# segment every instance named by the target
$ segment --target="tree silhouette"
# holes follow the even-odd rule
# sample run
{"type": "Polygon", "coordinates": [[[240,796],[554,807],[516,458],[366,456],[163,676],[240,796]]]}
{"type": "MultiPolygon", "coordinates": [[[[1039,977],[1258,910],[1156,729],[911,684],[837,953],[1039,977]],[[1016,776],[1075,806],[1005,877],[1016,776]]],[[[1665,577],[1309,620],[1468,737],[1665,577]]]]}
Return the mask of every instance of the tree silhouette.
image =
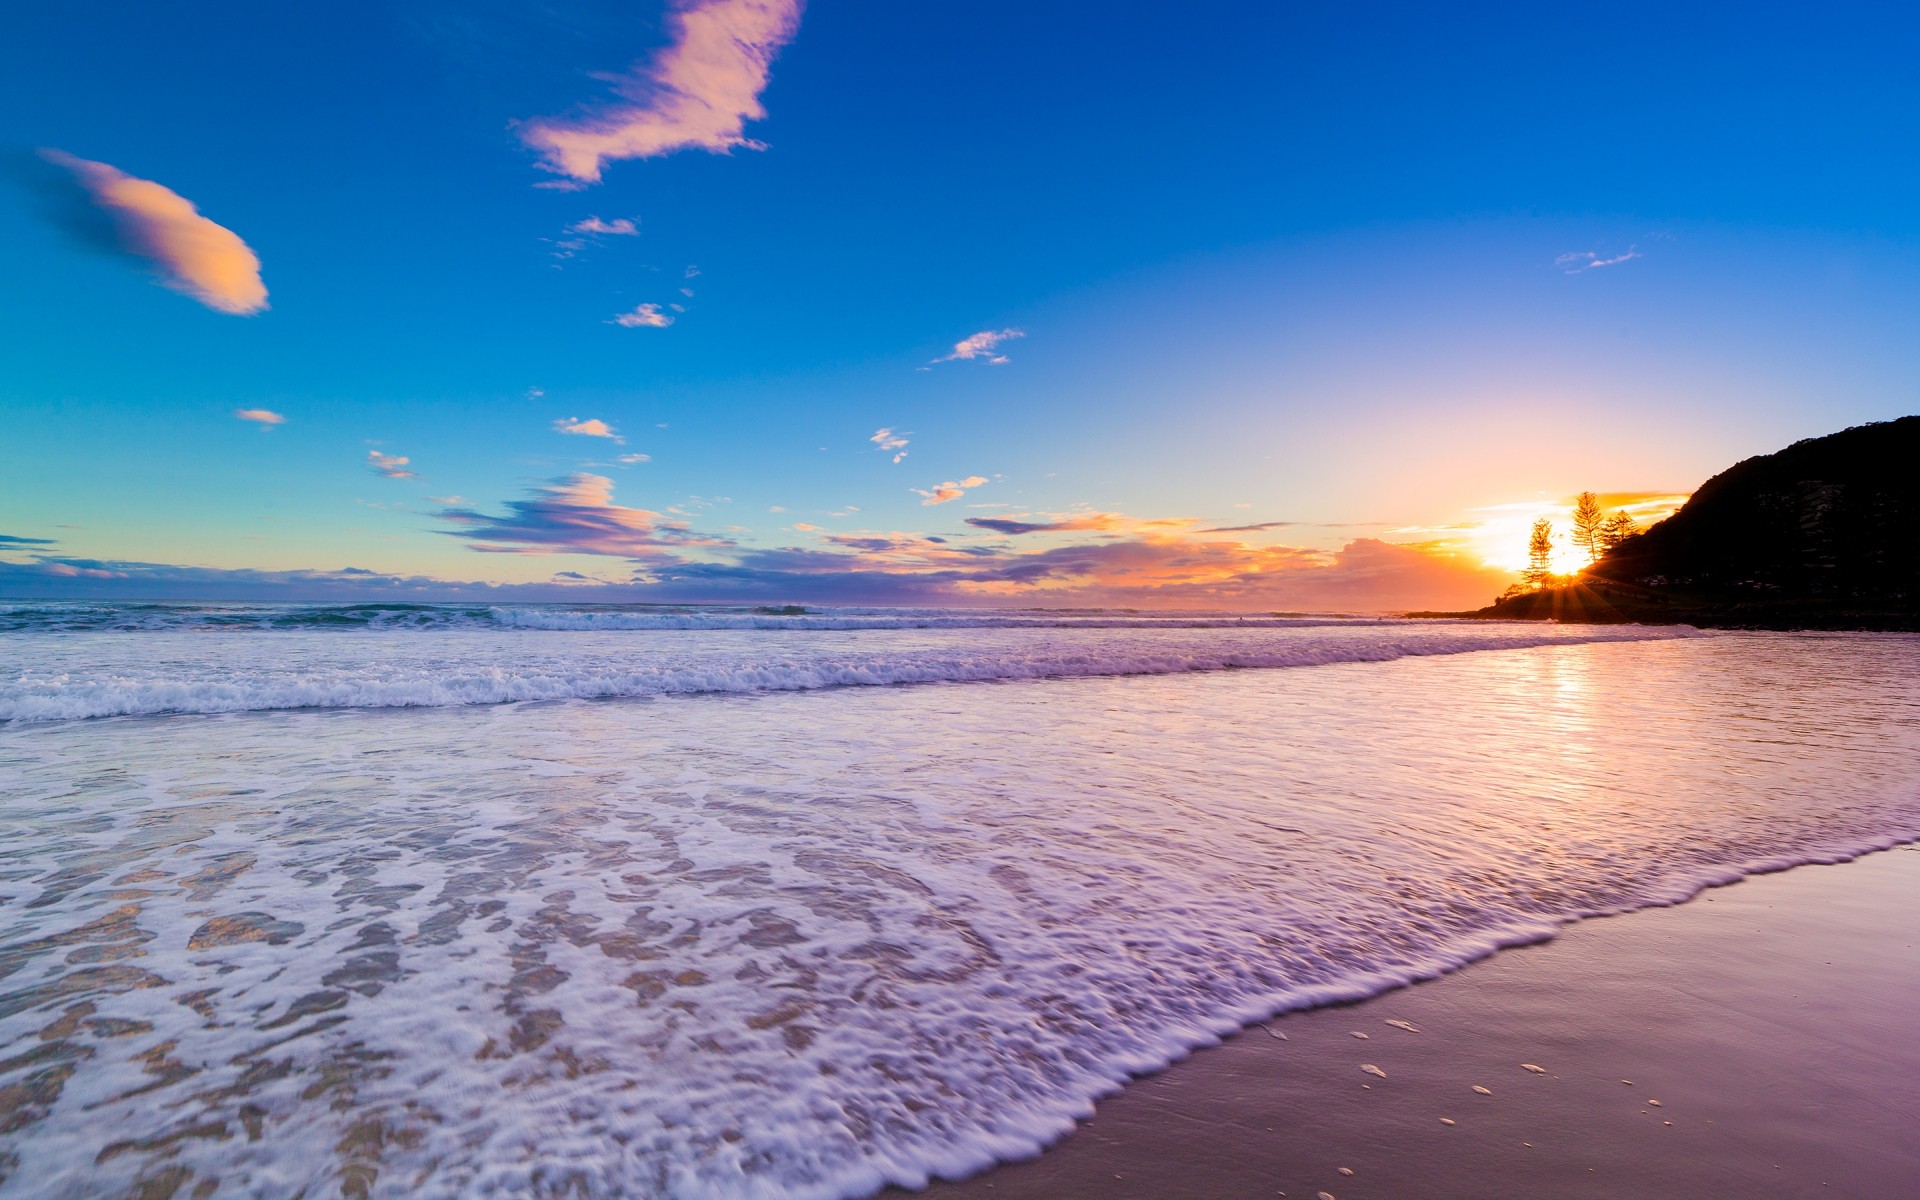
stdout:
{"type": "Polygon", "coordinates": [[[1584,552],[1588,565],[1596,560],[1602,551],[1603,530],[1607,521],[1593,492],[1582,492],[1576,499],[1573,515],[1573,531],[1571,540],[1574,546],[1584,552]]]}
{"type": "Polygon", "coordinates": [[[1632,517],[1623,510],[1617,510],[1601,524],[1597,540],[1599,552],[1603,556],[1610,553],[1628,537],[1637,531],[1637,526],[1632,517]]]}
{"type": "Polygon", "coordinates": [[[1552,536],[1552,526],[1550,521],[1544,517],[1536,520],[1532,526],[1528,549],[1528,565],[1523,574],[1528,585],[1537,590],[1545,586],[1551,576],[1552,536]]]}

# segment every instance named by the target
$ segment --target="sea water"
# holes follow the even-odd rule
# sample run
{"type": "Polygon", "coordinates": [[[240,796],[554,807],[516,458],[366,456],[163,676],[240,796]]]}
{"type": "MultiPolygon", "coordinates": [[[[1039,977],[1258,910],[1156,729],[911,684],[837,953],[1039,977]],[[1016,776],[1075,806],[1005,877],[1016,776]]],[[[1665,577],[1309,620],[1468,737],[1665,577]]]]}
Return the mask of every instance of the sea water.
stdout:
{"type": "Polygon", "coordinates": [[[0,604],[0,1195],[851,1197],[1034,1153],[1126,1080],[1278,1010],[1377,993],[1594,914],[1667,903],[1756,870],[1841,858],[1920,835],[1920,639],[1899,635],[1701,634],[1688,630],[1182,614],[403,606],[89,606],[0,604]]]}

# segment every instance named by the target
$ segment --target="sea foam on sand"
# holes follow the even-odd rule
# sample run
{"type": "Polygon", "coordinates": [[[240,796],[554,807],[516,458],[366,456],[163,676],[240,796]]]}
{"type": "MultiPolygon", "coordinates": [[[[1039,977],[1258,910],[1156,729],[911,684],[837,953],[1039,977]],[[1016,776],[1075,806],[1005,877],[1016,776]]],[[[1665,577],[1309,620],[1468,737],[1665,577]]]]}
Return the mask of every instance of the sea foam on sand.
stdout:
{"type": "MultiPolygon", "coordinates": [[[[354,709],[12,724],[1,730],[0,1050],[11,1107],[0,1196],[109,1194],[144,1181],[241,1196],[349,1187],[375,1195],[852,1196],[1035,1152],[1119,1084],[1260,1017],[1433,974],[1584,915],[1666,903],[1753,869],[1844,856],[1920,833],[1920,642],[1909,637],[1722,636],[1507,647],[1288,670],[1061,679],[996,686],[885,688],[385,711],[354,709]]],[[[396,639],[339,653],[370,664],[396,639]]],[[[925,644],[831,650],[922,655],[925,644]]]]}

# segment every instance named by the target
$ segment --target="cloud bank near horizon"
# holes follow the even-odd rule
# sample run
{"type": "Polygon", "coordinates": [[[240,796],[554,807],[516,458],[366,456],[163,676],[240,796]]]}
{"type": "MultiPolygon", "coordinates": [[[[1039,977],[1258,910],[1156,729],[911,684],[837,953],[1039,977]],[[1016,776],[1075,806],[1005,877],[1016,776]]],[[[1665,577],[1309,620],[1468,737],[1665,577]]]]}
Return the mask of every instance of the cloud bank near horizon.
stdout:
{"type": "MultiPolygon", "coordinates": [[[[0,547],[0,591],[23,596],[319,600],[401,596],[421,600],[469,598],[542,599],[562,585],[569,601],[623,602],[1098,607],[1265,610],[1382,611],[1479,607],[1516,578],[1442,543],[1406,544],[1361,537],[1333,551],[1251,543],[1189,517],[1140,518],[1112,512],[964,518],[964,533],[871,530],[836,532],[803,522],[787,529],[804,544],[766,546],[703,531],[675,505],[660,511],[617,503],[612,478],[578,471],[538,485],[493,511],[452,503],[435,514],[440,533],[487,555],[624,560],[625,568],[559,563],[544,582],[510,583],[372,572],[361,568],[281,571],[214,568],[82,558],[27,539],[0,547]]],[[[376,472],[410,479],[406,459],[373,451],[368,462],[376,472]]]]}

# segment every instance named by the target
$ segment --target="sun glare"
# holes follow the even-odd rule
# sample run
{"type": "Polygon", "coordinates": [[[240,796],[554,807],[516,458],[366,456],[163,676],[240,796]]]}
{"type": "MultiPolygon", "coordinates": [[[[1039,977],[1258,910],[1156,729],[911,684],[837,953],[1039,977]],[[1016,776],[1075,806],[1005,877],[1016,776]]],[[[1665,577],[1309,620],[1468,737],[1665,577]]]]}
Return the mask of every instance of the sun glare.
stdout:
{"type": "MultiPolygon", "coordinates": [[[[1544,518],[1552,523],[1554,548],[1550,563],[1555,574],[1572,574],[1588,564],[1586,554],[1572,542],[1573,499],[1569,497],[1561,500],[1530,500],[1490,506],[1472,510],[1479,522],[1465,535],[1471,549],[1488,567],[1519,572],[1527,568],[1529,535],[1534,521],[1544,518]]],[[[1601,493],[1598,498],[1605,512],[1625,511],[1642,529],[1672,514],[1687,500],[1687,494],[1625,493],[1601,493]]]]}

